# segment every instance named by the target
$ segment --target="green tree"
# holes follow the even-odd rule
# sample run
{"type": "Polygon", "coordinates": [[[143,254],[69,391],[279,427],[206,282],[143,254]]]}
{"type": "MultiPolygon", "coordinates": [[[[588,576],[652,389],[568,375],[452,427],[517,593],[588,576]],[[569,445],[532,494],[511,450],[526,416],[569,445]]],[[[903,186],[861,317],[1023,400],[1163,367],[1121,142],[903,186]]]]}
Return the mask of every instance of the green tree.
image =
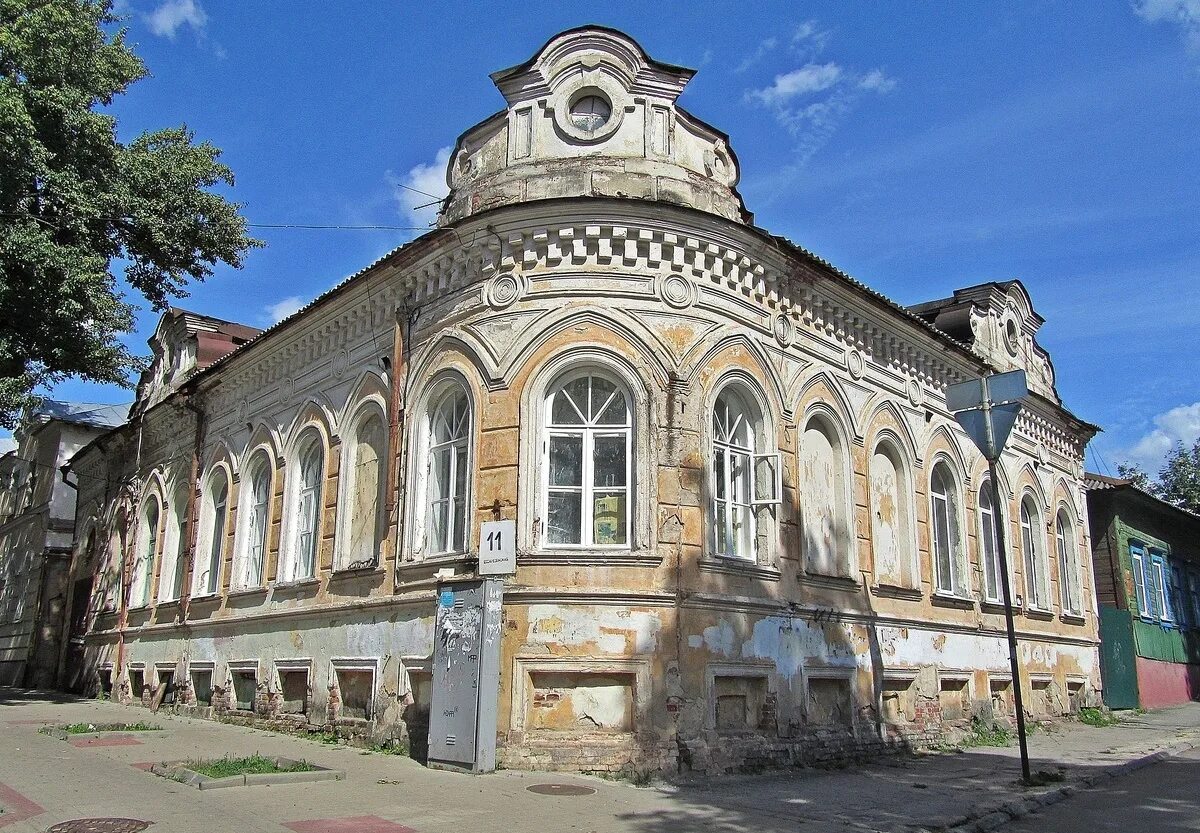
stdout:
{"type": "Polygon", "coordinates": [[[1122,464],[1117,467],[1120,477],[1132,479],[1134,485],[1162,499],[1195,513],[1200,513],[1200,439],[1189,448],[1180,442],[1168,454],[1155,480],[1151,480],[1141,468],[1132,464],[1122,464]]]}
{"type": "Polygon", "coordinates": [[[147,133],[126,144],[117,141],[115,119],[107,110],[115,98],[148,73],[144,64],[128,47],[109,0],[0,0],[0,423],[11,426],[21,407],[32,399],[34,390],[70,377],[129,386],[129,374],[141,364],[118,340],[133,327],[136,308],[126,297],[109,265],[123,259],[125,281],[159,311],[174,297],[185,295],[188,282],[205,280],[219,261],[239,268],[246,251],[262,244],[248,236],[240,205],[229,202],[213,189],[234,184],[231,170],[219,162],[220,150],[208,142],[197,142],[186,126],[147,133]]]}

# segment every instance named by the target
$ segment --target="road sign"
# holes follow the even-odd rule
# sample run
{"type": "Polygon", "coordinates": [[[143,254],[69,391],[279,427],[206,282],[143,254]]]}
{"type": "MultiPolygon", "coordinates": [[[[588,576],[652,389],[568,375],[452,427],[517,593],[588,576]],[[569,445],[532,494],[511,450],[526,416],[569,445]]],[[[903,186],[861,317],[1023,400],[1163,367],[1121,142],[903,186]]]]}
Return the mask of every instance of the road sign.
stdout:
{"type": "Polygon", "coordinates": [[[1025,370],[1016,371],[973,379],[948,387],[946,393],[947,408],[953,412],[956,420],[990,462],[998,459],[1011,432],[1020,409],[1021,400],[1028,394],[1025,370]]]}

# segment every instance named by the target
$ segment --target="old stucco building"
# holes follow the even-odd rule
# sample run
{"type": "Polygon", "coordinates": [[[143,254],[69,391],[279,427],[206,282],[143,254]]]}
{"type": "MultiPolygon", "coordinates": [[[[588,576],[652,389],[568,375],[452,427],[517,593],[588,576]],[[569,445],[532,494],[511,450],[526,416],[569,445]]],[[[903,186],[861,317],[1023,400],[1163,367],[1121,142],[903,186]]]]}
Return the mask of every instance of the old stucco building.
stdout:
{"type": "Polygon", "coordinates": [[[591,27],[558,34],[526,63],[492,75],[506,106],[457,140],[438,227],[335,287],[295,315],[205,366],[180,345],[208,323],[196,316],[156,334],[155,357],[129,424],[81,452],[78,571],[98,574],[86,667],[120,698],[147,699],[163,683],[178,703],[419,741],[427,716],[438,582],[475,571],[480,522],[515,519],[519,567],[504,588],[499,714],[500,757],[508,766],[721,768],[770,761],[810,761],[893,742],[922,743],[974,715],[1012,709],[992,523],[1008,525],[1029,709],[1040,715],[1065,712],[1098,690],[1097,627],[1081,481],[1084,446],[1095,430],[1062,407],[1048,354],[1035,341],[1041,320],[1019,282],[985,284],[906,310],[804,250],[755,226],[736,188],[740,166],[726,136],[675,105],[693,71],[656,62],[623,33],[591,27]],[[990,370],[1027,369],[1032,391],[1002,462],[1001,504],[981,498],[987,466],[944,409],[945,386],[990,370]]]}

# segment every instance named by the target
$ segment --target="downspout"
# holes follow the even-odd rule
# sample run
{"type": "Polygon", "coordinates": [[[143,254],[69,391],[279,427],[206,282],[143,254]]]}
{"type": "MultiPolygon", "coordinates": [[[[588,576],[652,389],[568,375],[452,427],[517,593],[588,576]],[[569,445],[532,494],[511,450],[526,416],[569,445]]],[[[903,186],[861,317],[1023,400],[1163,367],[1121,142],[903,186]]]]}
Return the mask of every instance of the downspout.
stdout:
{"type": "Polygon", "coordinates": [[[77,542],[75,530],[78,513],[78,485],[66,479],[71,468],[69,461],[58,468],[63,484],[76,491],[76,510],[72,525],[72,548],[67,570],[66,591],[60,626],[62,636],[60,641],[59,652],[54,674],[54,689],[61,690],[65,670],[66,656],[71,637],[72,612],[75,604],[75,584],[76,568],[75,561],[77,553],[75,545],[77,542]]]}
{"type": "MultiPolygon", "coordinates": [[[[190,609],[191,581],[198,529],[197,507],[198,483],[202,450],[207,424],[205,412],[193,402],[193,392],[181,390],[182,404],[196,415],[196,424],[193,449],[190,465],[188,500],[185,516],[187,520],[187,530],[186,541],[181,555],[183,559],[180,593],[180,607],[179,620],[181,624],[186,623],[190,609]]],[[[177,563],[176,570],[180,569],[177,563]]]]}
{"type": "MultiPolygon", "coordinates": [[[[121,553],[120,568],[120,603],[117,626],[117,659],[115,667],[119,679],[124,670],[125,652],[125,631],[128,621],[129,596],[131,589],[131,578],[128,561],[131,553],[135,551],[136,543],[130,529],[136,529],[133,523],[141,508],[135,505],[132,512],[126,516],[125,539],[125,552],[121,553]]],[[[135,457],[135,471],[132,483],[136,491],[140,480],[144,418],[144,412],[139,412],[138,417],[137,447],[135,457]]]]}
{"type": "Polygon", "coordinates": [[[388,466],[386,487],[387,503],[386,507],[389,524],[395,526],[394,547],[393,553],[395,566],[399,565],[403,548],[403,519],[404,503],[398,491],[399,474],[406,464],[407,455],[402,442],[405,418],[407,373],[407,342],[410,313],[405,305],[396,310],[394,330],[394,346],[390,369],[389,438],[389,459],[392,463],[388,466]]]}

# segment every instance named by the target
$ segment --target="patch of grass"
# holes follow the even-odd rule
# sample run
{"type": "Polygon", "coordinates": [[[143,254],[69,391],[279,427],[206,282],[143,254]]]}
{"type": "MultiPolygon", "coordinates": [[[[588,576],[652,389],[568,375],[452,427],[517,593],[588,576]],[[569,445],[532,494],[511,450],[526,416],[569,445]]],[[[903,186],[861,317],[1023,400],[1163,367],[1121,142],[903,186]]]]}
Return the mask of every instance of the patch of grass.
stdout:
{"type": "Polygon", "coordinates": [[[307,737],[312,740],[329,745],[336,745],[340,743],[341,739],[336,732],[328,731],[309,732],[307,737]]]}
{"type": "Polygon", "coordinates": [[[653,771],[649,770],[639,770],[631,768],[627,768],[614,772],[602,772],[596,773],[605,780],[622,781],[638,787],[646,787],[653,783],[655,775],[653,771]]]}
{"type": "Polygon", "coordinates": [[[389,741],[381,744],[373,744],[369,747],[369,751],[389,755],[409,756],[410,752],[409,744],[399,741],[389,741]]]}
{"type": "Polygon", "coordinates": [[[1080,722],[1090,726],[1104,728],[1116,725],[1121,721],[1116,716],[1099,708],[1084,707],[1079,710],[1078,717],[1080,722]]]}
{"type": "Polygon", "coordinates": [[[1044,786],[1053,783],[1059,783],[1065,781],[1065,773],[1060,770],[1054,770],[1040,769],[1030,775],[1029,779],[1022,782],[1027,786],[1044,786]]]}
{"type": "Polygon", "coordinates": [[[313,771],[317,768],[303,760],[290,764],[281,766],[272,758],[256,754],[247,757],[237,758],[228,757],[212,760],[202,760],[186,762],[183,766],[188,769],[210,778],[222,778],[248,774],[272,774],[292,772],[306,772],[313,771]]]}
{"type": "Polygon", "coordinates": [[[69,734],[83,734],[99,732],[120,731],[126,732],[149,731],[162,730],[162,726],[142,721],[130,724],[120,723],[75,723],[57,727],[65,731],[69,734]]]}
{"type": "Polygon", "coordinates": [[[961,741],[961,746],[969,748],[982,747],[1007,747],[1012,740],[1010,731],[1002,725],[973,719],[971,733],[961,741]]]}

